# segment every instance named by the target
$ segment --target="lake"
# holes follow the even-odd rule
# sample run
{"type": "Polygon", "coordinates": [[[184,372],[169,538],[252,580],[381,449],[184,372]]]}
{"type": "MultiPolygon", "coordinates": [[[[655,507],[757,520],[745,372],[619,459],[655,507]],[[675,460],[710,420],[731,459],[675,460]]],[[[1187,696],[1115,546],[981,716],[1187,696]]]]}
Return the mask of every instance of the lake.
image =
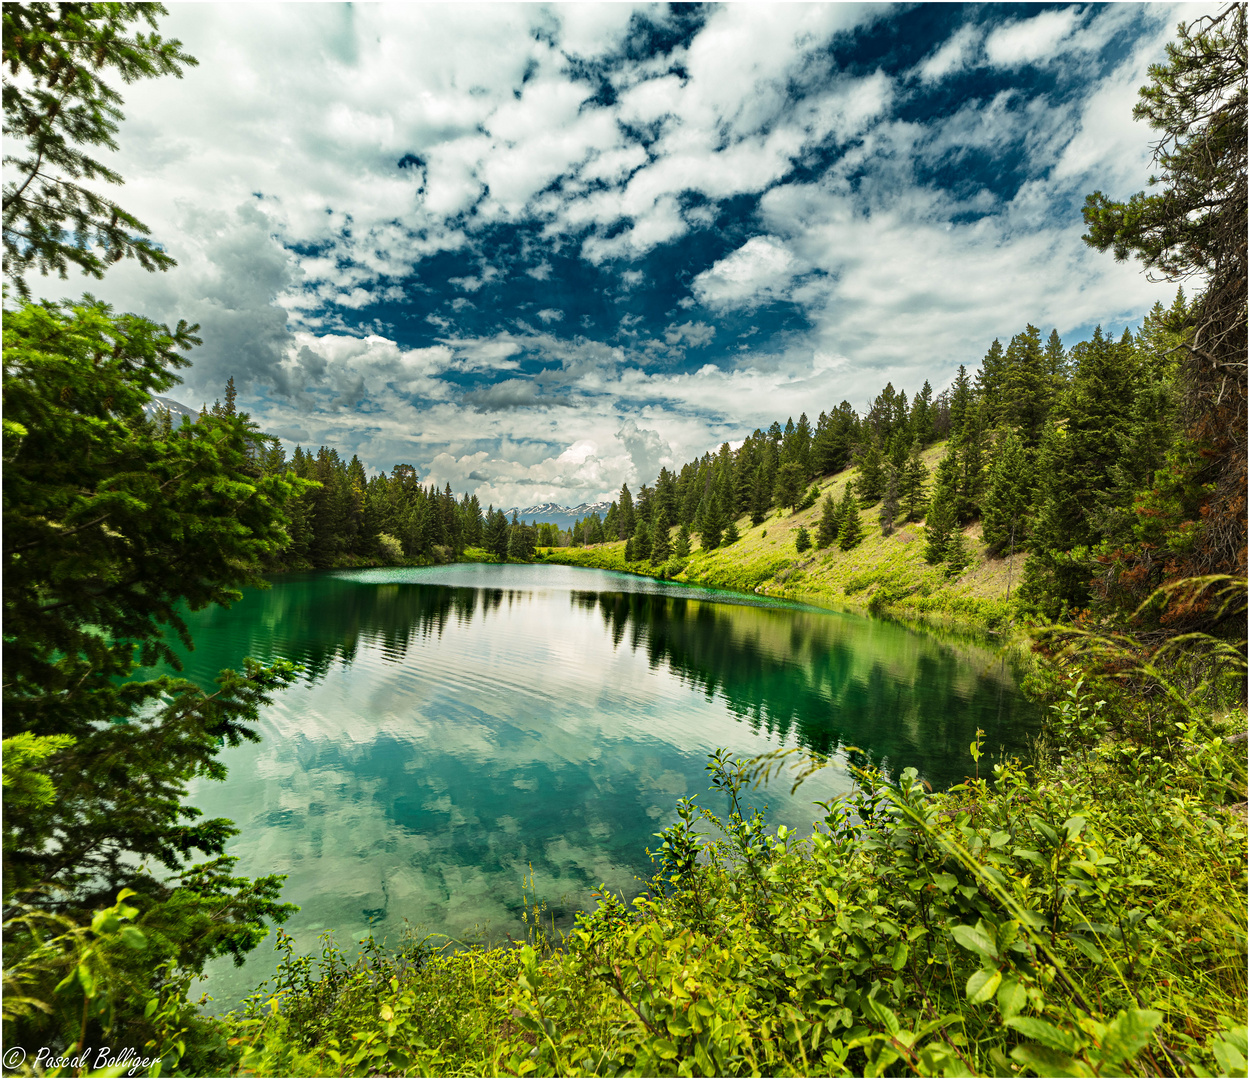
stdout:
{"type": "MultiPolygon", "coordinates": [[[[220,667],[239,667],[243,656],[296,661],[304,674],[262,713],[260,742],[224,751],[228,780],[197,783],[189,801],[210,816],[230,817],[242,831],[229,846],[242,874],[286,873],[284,898],[302,907],[285,926],[303,951],[318,951],[317,935],[332,928],[341,944],[370,932],[397,942],[406,920],[423,931],[466,942],[523,936],[522,895],[545,900],[558,925],[568,925],[600,885],[634,896],[652,871],[646,850],[682,795],[723,813],[723,798],[708,791],[707,753],[720,746],[747,757],[786,745],[831,756],[833,763],[791,795],[788,781],[754,795],[772,823],[808,828],[821,814],[813,803],[849,790],[848,762],[876,765],[892,775],[911,765],[936,787],[958,782],[972,766],[968,746],[981,727],[990,758],[1024,751],[1039,716],[1017,691],[1012,669],[988,649],[860,616],[602,571],[553,566],[463,565],[286,575],[227,610],[213,608],[188,617],[197,648],[185,658],[185,675],[209,687],[220,667]]],[[[210,965],[206,987],[219,1008],[230,1007],[272,972],[275,959],[269,938],[240,970],[221,960],[210,965]]]]}

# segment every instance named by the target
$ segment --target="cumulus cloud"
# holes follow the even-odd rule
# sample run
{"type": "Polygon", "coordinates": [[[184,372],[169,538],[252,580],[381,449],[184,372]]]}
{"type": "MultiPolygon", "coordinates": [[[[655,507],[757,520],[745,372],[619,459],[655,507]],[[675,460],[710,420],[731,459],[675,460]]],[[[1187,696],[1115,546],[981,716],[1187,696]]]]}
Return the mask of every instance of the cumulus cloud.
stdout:
{"type": "Polygon", "coordinates": [[[623,444],[631,462],[633,479],[638,484],[653,483],[661,468],[675,464],[671,447],[655,430],[641,428],[633,419],[627,419],[616,432],[616,437],[623,444]]]}
{"type": "Polygon", "coordinates": [[[916,69],[916,74],[923,82],[936,82],[970,65],[979,52],[983,33],[975,26],[970,24],[962,27],[936,50],[923,60],[916,69]]]}
{"type": "Polygon", "coordinates": [[[461,5],[174,5],[163,31],[181,38],[202,63],[183,78],[129,85],[115,166],[128,180],[119,200],[145,220],[180,265],[162,276],[119,265],[95,291],[124,309],[199,322],[205,342],[178,396],[193,406],[215,399],[232,374],[258,420],[284,438],[335,445],[380,469],[408,460],[429,476],[502,502],[596,499],[775,418],[871,398],[887,377],[913,391],[927,377],[938,389],[959,362],[974,364],[987,343],[1033,321],[1068,330],[1142,313],[1156,294],[1134,268],[1095,254],[1080,242],[1079,204],[1086,190],[1133,191],[1145,185],[1149,135],[1130,119],[1137,88],[1171,32],[1171,9],[1118,5],[1005,15],[996,9],[961,10],[910,72],[872,63],[840,71],[831,58],[867,24],[909,14],[881,5],[712,5],[690,16],[634,5],[495,5],[490,16],[461,5]],[[986,86],[952,106],[939,83],[959,76],[986,86]],[[1047,64],[1056,91],[1016,72],[1047,64]],[[1102,50],[1114,38],[1128,47],[1120,60],[1102,50]]]}
{"type": "Polygon", "coordinates": [[[689,345],[695,347],[703,346],[711,342],[715,336],[714,328],[703,322],[689,321],[680,325],[674,323],[667,326],[665,332],[665,342],[670,345],[689,345]]]}
{"type": "Polygon", "coordinates": [[[749,307],[783,296],[792,278],[798,270],[797,261],[781,240],[774,236],[758,236],[750,239],[743,246],[696,277],[692,284],[692,291],[699,300],[714,308],[749,307]]]}
{"type": "Polygon", "coordinates": [[[985,54],[992,64],[1002,67],[1015,67],[1040,61],[1048,61],[1055,57],[1080,21],[1081,15],[1078,9],[1066,8],[1045,11],[1034,17],[1009,23],[992,31],[985,40],[985,54]]]}

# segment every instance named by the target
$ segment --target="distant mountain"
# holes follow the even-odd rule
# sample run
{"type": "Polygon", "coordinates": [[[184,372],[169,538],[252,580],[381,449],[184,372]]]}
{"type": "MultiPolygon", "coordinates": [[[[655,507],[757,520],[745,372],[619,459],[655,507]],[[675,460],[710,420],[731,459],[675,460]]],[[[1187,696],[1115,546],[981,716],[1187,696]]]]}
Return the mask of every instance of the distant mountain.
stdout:
{"type": "Polygon", "coordinates": [[[178,426],[181,422],[181,416],[188,416],[193,423],[199,416],[198,412],[172,399],[152,394],[150,401],[144,405],[144,412],[151,419],[156,419],[161,411],[167,409],[170,413],[174,426],[178,426]]]}
{"type": "Polygon", "coordinates": [[[571,527],[577,520],[596,512],[602,519],[611,505],[611,501],[600,501],[593,503],[585,503],[572,507],[568,507],[553,503],[543,503],[524,508],[513,507],[507,510],[506,514],[510,519],[515,512],[519,519],[528,523],[539,522],[548,522],[563,528],[571,527]]]}

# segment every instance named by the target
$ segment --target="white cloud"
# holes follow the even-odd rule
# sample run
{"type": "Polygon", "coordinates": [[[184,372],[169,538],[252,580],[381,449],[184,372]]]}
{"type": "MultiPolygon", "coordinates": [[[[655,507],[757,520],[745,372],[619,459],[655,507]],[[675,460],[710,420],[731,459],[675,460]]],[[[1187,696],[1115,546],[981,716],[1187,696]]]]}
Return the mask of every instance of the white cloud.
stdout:
{"type": "Polygon", "coordinates": [[[692,283],[692,291],[702,302],[716,308],[749,307],[782,296],[797,270],[796,259],[776,236],[758,236],[750,239],[740,248],[697,276],[692,283]]]}
{"type": "Polygon", "coordinates": [[[162,27],[202,60],[182,81],[163,79],[124,87],[127,117],[112,164],[128,179],[118,201],[137,212],[181,264],[172,274],[148,275],[125,263],[92,289],[124,309],[201,322],[204,340],[180,397],[195,406],[218,397],[228,375],[269,430],[359,453],[376,470],[410,460],[431,478],[505,505],[598,498],[696,454],[773,418],[869,399],[888,377],[913,392],[928,377],[937,389],[959,362],[975,363],[989,340],[1016,332],[1027,321],[1069,329],[1140,314],[1159,293],[1135,270],[1085,248],[1077,208],[1085,190],[1129,192],[1145,186],[1150,133],[1129,118],[1147,64],[1161,57],[1174,12],[1126,5],[1038,12],[988,33],[970,21],[928,54],[911,74],[833,71],[828,47],[838,33],[896,13],[883,5],[740,5],[707,7],[705,27],[671,55],[609,64],[616,103],[607,105],[579,59],[617,58],[635,12],[662,21],[664,10],[623,5],[175,5],[162,27]],[[577,251],[595,264],[642,257],[708,226],[730,198],[763,193],[751,239],[696,277],[656,323],[629,313],[653,267],[614,267],[605,302],[622,302],[609,341],[586,337],[542,289],[494,323],[516,332],[464,332],[460,316],[490,314],[501,282],[549,282],[577,251]],[[895,103],[984,59],[1006,71],[1049,63],[1069,81],[1114,34],[1150,24],[1120,68],[1075,94],[1049,98],[1024,83],[926,122],[898,120],[895,103]],[[919,183],[921,171],[1010,150],[1026,178],[1012,198],[971,187],[956,194],[919,183]],[[716,313],[749,310],[778,299],[790,300],[812,328],[763,348],[716,331],[699,302],[716,313]],[[392,328],[354,324],[364,306],[403,301],[440,339],[428,349],[404,348],[392,328]],[[458,252],[455,299],[420,310],[428,259],[458,252]],[[522,223],[532,234],[506,257],[486,248],[490,228],[522,223]],[[719,361],[694,374],[655,361],[712,344],[719,361]],[[791,172],[835,145],[842,156],[816,181],[791,172]]]}
{"type": "Polygon", "coordinates": [[[1076,8],[1045,11],[1029,19],[1015,21],[996,28],[985,40],[985,53],[990,62],[996,66],[1012,68],[1040,61],[1049,62],[1061,51],[1065,41],[1078,25],[1082,14],[1076,8]]]}
{"type": "Polygon", "coordinates": [[[979,51],[982,35],[981,30],[970,23],[962,27],[944,43],[917,66],[916,73],[923,82],[936,82],[971,65],[979,51]]]}
{"type": "Polygon", "coordinates": [[[695,347],[703,346],[711,342],[715,336],[715,329],[706,323],[700,322],[689,321],[679,325],[674,323],[667,325],[665,333],[665,342],[670,345],[689,345],[695,347]]]}

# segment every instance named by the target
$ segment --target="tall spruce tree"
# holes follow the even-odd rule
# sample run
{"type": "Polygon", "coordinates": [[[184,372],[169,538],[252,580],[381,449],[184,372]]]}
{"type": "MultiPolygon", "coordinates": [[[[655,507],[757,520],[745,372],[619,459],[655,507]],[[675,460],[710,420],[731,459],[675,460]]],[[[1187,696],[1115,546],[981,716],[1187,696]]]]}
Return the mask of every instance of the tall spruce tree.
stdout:
{"type": "Polygon", "coordinates": [[[671,525],[668,506],[661,501],[657,507],[652,529],[650,560],[652,564],[661,564],[667,561],[671,553],[671,546],[670,533],[671,525]]]}
{"type": "Polygon", "coordinates": [[[1008,430],[1000,434],[994,445],[982,515],[983,540],[992,554],[998,555],[1022,548],[1026,530],[1026,517],[1033,503],[1032,462],[1016,432],[1008,430]]]}
{"type": "Polygon", "coordinates": [[[900,471],[891,464],[887,469],[887,475],[884,494],[879,513],[879,524],[883,535],[888,536],[893,533],[899,510],[900,471]]]}
{"type": "MultiPolygon", "coordinates": [[[[1160,172],[1150,180],[1162,190],[1117,202],[1096,191],[1085,204],[1086,242],[1123,260],[1135,254],[1148,270],[1175,281],[1196,276],[1205,286],[1187,314],[1177,382],[1183,439],[1142,505],[1140,526],[1152,537],[1115,558],[1132,605],[1162,579],[1216,573],[1246,574],[1247,374],[1247,61],[1245,4],[1230,4],[1216,15],[1202,15],[1179,28],[1176,42],[1168,45],[1167,62],[1150,67],[1150,83],[1141,89],[1133,118],[1147,121],[1158,133],[1153,155],[1160,172]]],[[[1192,624],[1210,617],[1192,610],[1182,616],[1192,624]]]]}
{"type": "Polygon", "coordinates": [[[913,444],[900,480],[900,495],[907,522],[920,521],[924,514],[927,499],[926,484],[928,477],[928,470],[921,458],[921,442],[918,437],[913,444]]]}
{"type": "Polygon", "coordinates": [[[821,548],[829,547],[837,541],[841,525],[840,503],[835,503],[831,493],[826,495],[822,505],[822,512],[817,535],[817,546],[821,548]]]}
{"type": "Polygon", "coordinates": [[[853,485],[847,484],[840,508],[840,521],[838,539],[839,546],[843,550],[850,550],[856,546],[862,541],[864,532],[860,516],[860,507],[853,491],[853,485]]]}
{"type": "Polygon", "coordinates": [[[1047,368],[1038,328],[1029,323],[1024,331],[1013,337],[1005,355],[1005,367],[998,418],[1003,423],[1017,428],[1025,447],[1035,448],[1039,442],[1042,427],[1050,412],[1053,387],[1047,368]]]}
{"type": "Polygon", "coordinates": [[[949,405],[949,438],[954,441],[962,439],[965,422],[974,399],[970,379],[963,364],[958,367],[956,378],[950,390],[949,405]]]}
{"type": "Polygon", "coordinates": [[[866,508],[879,501],[884,491],[885,481],[885,459],[877,437],[869,427],[864,428],[864,437],[854,462],[859,473],[855,486],[866,508]]]}

